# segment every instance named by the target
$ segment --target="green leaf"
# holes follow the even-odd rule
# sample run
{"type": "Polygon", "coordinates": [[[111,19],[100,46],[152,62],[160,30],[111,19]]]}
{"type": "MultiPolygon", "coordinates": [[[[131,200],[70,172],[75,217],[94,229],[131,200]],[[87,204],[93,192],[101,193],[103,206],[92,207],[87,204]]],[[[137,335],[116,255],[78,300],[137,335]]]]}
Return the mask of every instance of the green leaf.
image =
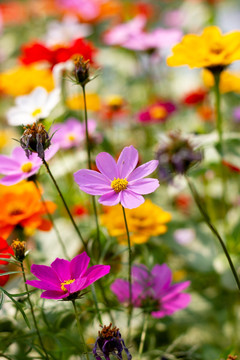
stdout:
{"type": "Polygon", "coordinates": [[[1,287],[0,286],[0,290],[7,296],[11,299],[21,313],[29,329],[31,329],[29,322],[26,315],[21,306],[13,297],[12,294],[8,293],[6,290],[1,287]]]}
{"type": "Polygon", "coordinates": [[[21,273],[22,275],[22,272],[20,271],[12,271],[8,272],[0,273],[0,276],[11,275],[12,274],[21,273]]]}
{"type": "Polygon", "coordinates": [[[16,260],[15,260],[8,258],[4,258],[0,257],[0,260],[6,261],[10,263],[12,263],[16,265],[20,266],[20,262],[19,262],[16,260]]]}

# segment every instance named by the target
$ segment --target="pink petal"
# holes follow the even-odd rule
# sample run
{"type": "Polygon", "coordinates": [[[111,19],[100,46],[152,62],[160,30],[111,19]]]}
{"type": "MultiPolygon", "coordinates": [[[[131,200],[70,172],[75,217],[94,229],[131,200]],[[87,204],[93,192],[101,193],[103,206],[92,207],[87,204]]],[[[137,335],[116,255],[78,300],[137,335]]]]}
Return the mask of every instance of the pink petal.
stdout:
{"type": "Polygon", "coordinates": [[[102,174],[96,171],[84,169],[77,171],[74,175],[75,182],[78,184],[81,190],[88,193],[92,195],[102,195],[108,191],[111,190],[110,181],[102,174]]]}
{"type": "Polygon", "coordinates": [[[0,155],[0,173],[4,174],[8,174],[9,173],[14,172],[19,169],[19,164],[16,160],[4,155],[0,155]]]}
{"type": "Polygon", "coordinates": [[[135,208],[139,207],[140,205],[144,203],[145,200],[144,200],[143,196],[142,196],[131,191],[127,189],[120,192],[121,196],[121,203],[124,208],[132,209],[135,208]]]}
{"type": "Polygon", "coordinates": [[[33,264],[31,267],[31,271],[34,276],[43,281],[47,281],[48,282],[56,285],[59,284],[59,279],[55,271],[49,266],[43,265],[39,265],[33,264]]]}
{"type": "Polygon", "coordinates": [[[51,264],[52,269],[55,270],[60,281],[61,282],[63,282],[71,279],[70,264],[70,262],[64,259],[56,258],[54,262],[52,263],[51,264]]]}
{"type": "Polygon", "coordinates": [[[48,161],[54,156],[59,149],[59,145],[57,144],[52,144],[45,152],[45,160],[48,161]]]}
{"type": "Polygon", "coordinates": [[[145,179],[140,179],[135,181],[128,184],[128,189],[138,194],[145,195],[143,194],[148,194],[154,192],[159,186],[159,182],[157,179],[147,178],[145,179]]]}
{"type": "Polygon", "coordinates": [[[96,281],[100,278],[106,275],[110,272],[110,266],[108,265],[94,265],[87,270],[84,275],[87,279],[87,280],[83,288],[85,288],[91,284],[96,281]]]}
{"type": "Polygon", "coordinates": [[[158,160],[152,160],[138,167],[132,172],[128,178],[128,181],[132,181],[140,179],[149,175],[153,172],[154,172],[158,165],[158,160]]]}
{"type": "Polygon", "coordinates": [[[151,272],[149,271],[145,265],[141,264],[137,265],[133,265],[132,268],[132,276],[134,279],[134,280],[142,282],[148,280],[149,276],[151,276],[151,272]]]}
{"type": "Polygon", "coordinates": [[[170,315],[175,312],[184,308],[187,307],[191,300],[191,296],[188,294],[183,293],[179,294],[173,299],[169,301],[169,299],[166,304],[164,299],[162,305],[166,312],[167,310],[168,315],[170,315]]]}
{"type": "Polygon", "coordinates": [[[169,289],[164,295],[162,298],[163,301],[168,301],[170,300],[177,295],[183,290],[189,286],[190,285],[190,281],[186,281],[176,284],[172,285],[169,289]]]}
{"type": "Polygon", "coordinates": [[[70,295],[68,294],[70,293],[64,293],[59,291],[55,291],[47,290],[48,291],[44,291],[41,295],[41,298],[54,299],[60,299],[65,298],[70,295]]]}
{"type": "Polygon", "coordinates": [[[84,276],[84,273],[87,269],[90,259],[90,258],[85,251],[83,253],[76,256],[71,260],[70,265],[70,269],[72,278],[76,279],[80,277],[80,276],[84,276]]]}
{"type": "Polygon", "coordinates": [[[53,290],[60,291],[61,287],[60,288],[60,282],[58,286],[52,283],[45,281],[31,280],[27,280],[26,282],[27,284],[37,288],[39,289],[46,290],[53,290]]]}
{"type": "Polygon", "coordinates": [[[128,147],[126,147],[124,148],[121,153],[117,162],[117,166],[119,175],[119,178],[127,178],[132,171],[134,170],[137,165],[138,161],[138,152],[132,145],[128,147]]]}
{"type": "Polygon", "coordinates": [[[97,167],[102,174],[103,174],[111,181],[115,178],[113,177],[117,178],[119,177],[118,174],[117,165],[113,157],[109,154],[105,152],[101,152],[103,153],[99,153],[96,158],[96,163],[97,167]]]}
{"type": "Polygon", "coordinates": [[[8,175],[4,177],[0,180],[0,184],[4,185],[9,186],[16,184],[25,178],[24,174],[22,173],[16,173],[18,174],[14,174],[8,175]]]}
{"type": "Polygon", "coordinates": [[[156,294],[156,296],[160,296],[164,290],[165,289],[169,288],[170,284],[171,286],[172,277],[172,273],[170,269],[166,264],[161,264],[163,265],[155,265],[152,270],[151,272],[155,279],[154,290],[156,294]]]}
{"type": "Polygon", "coordinates": [[[87,279],[85,276],[84,278],[80,278],[76,279],[76,281],[72,282],[74,283],[64,285],[64,286],[68,291],[70,294],[80,291],[87,286],[85,286],[87,279]]]}
{"type": "Polygon", "coordinates": [[[122,193],[117,193],[113,190],[111,191],[110,191],[101,196],[98,201],[103,205],[110,206],[112,206],[118,204],[120,201],[120,194],[122,193]]]}
{"type": "Polygon", "coordinates": [[[120,279],[116,279],[112,284],[110,287],[112,292],[116,295],[119,301],[119,302],[123,303],[124,302],[128,302],[129,300],[129,284],[126,280],[120,279]]]}

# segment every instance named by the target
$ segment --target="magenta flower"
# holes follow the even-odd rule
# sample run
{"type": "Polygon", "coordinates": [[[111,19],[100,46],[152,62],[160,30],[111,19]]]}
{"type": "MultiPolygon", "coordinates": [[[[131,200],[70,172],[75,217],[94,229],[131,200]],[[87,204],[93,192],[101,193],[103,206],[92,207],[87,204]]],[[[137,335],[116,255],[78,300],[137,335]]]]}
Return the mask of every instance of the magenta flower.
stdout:
{"type": "Polygon", "coordinates": [[[107,206],[112,206],[121,203],[123,207],[131,209],[140,206],[144,201],[143,195],[154,192],[159,186],[158,180],[150,178],[144,179],[143,178],[152,173],[158,166],[158,161],[154,160],[148,162],[136,168],[138,161],[138,151],[132,146],[124,148],[121,153],[117,162],[117,164],[111,155],[105,152],[99,153],[96,158],[96,164],[100,173],[96,171],[83,169],[78,171],[74,174],[74,178],[81,190],[91,195],[101,195],[99,202],[100,203],[107,206]]]}
{"type": "MultiPolygon", "coordinates": [[[[132,276],[133,280],[132,285],[132,303],[134,307],[142,308],[147,312],[151,312],[151,315],[156,318],[161,318],[165,316],[171,315],[177,311],[187,307],[191,299],[189,294],[183,293],[181,291],[188,287],[191,283],[188,281],[182,282],[175,284],[171,284],[172,280],[172,273],[169,267],[165,264],[159,265],[155,265],[151,272],[148,270],[145,265],[140,264],[132,267],[132,276]]],[[[129,283],[125,280],[117,278],[111,286],[111,289],[121,303],[128,303],[130,298],[129,293],[129,283]]]]}
{"type": "MultiPolygon", "coordinates": [[[[11,156],[0,155],[0,174],[6,175],[0,180],[0,184],[8,186],[13,185],[36,174],[42,165],[42,161],[39,157],[37,153],[32,153],[28,158],[26,155],[24,150],[20,147],[16,147],[12,152],[11,156]]],[[[59,149],[59,145],[51,145],[49,149],[45,150],[45,157],[46,161],[52,158],[59,149]]]]}
{"type": "Polygon", "coordinates": [[[90,259],[86,252],[84,252],[74,257],[71,261],[57,258],[51,264],[51,266],[39,265],[32,264],[31,271],[39,280],[27,280],[26,283],[34,287],[45,290],[41,295],[42,298],[53,299],[67,299],[65,298],[73,299],[79,296],[80,291],[84,289],[102,277],[108,274],[110,270],[110,265],[94,265],[87,269],[90,259]]]}
{"type": "Polygon", "coordinates": [[[138,120],[139,122],[148,124],[149,123],[158,123],[165,122],[172,113],[175,112],[176,108],[174,104],[170,102],[165,102],[159,101],[141,111],[138,115],[138,120]]]}

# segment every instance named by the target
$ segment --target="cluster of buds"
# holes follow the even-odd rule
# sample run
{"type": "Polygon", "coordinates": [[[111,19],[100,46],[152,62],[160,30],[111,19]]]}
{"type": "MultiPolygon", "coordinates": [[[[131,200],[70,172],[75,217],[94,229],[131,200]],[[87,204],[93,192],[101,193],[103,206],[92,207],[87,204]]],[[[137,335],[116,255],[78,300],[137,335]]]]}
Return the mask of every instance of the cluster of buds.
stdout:
{"type": "Polygon", "coordinates": [[[26,242],[22,241],[20,241],[17,239],[12,242],[11,246],[14,252],[15,257],[17,260],[22,262],[26,256],[25,249],[26,251],[26,242]]]}
{"type": "Polygon", "coordinates": [[[99,325],[101,326],[102,330],[98,332],[98,336],[93,349],[93,353],[96,359],[97,360],[102,360],[102,356],[103,356],[105,360],[110,360],[110,354],[115,355],[118,359],[122,360],[122,354],[123,350],[125,351],[128,360],[129,360],[133,359],[129,351],[126,347],[123,339],[122,338],[118,328],[116,326],[112,327],[112,323],[111,322],[109,326],[103,325],[105,326],[99,325]],[[96,352],[99,347],[100,353],[96,352]]]}
{"type": "Polygon", "coordinates": [[[83,56],[77,55],[73,58],[73,59],[75,67],[74,73],[76,80],[77,84],[81,85],[82,87],[86,85],[91,79],[90,78],[89,72],[90,64],[89,60],[84,60],[83,56]]]}
{"type": "Polygon", "coordinates": [[[168,182],[172,182],[174,174],[185,174],[192,166],[196,164],[202,160],[202,151],[196,151],[193,145],[189,139],[182,136],[180,131],[169,132],[167,141],[160,145],[157,151],[157,160],[159,160],[159,175],[160,179],[168,182]]]}
{"type": "Polygon", "coordinates": [[[28,157],[33,153],[31,152],[35,152],[38,154],[39,158],[44,159],[44,151],[50,146],[51,142],[51,137],[49,137],[48,133],[45,129],[44,125],[41,123],[33,123],[32,125],[28,125],[23,128],[24,132],[20,139],[20,144],[22,148],[23,148],[25,152],[27,157],[28,157]]]}

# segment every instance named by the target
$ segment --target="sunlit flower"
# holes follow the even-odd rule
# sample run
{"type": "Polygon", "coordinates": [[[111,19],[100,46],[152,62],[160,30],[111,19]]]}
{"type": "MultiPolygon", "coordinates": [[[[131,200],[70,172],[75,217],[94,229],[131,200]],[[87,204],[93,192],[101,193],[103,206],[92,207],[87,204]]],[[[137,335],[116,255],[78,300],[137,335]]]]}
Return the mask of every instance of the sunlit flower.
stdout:
{"type": "MultiPolygon", "coordinates": [[[[66,101],[66,105],[72,110],[80,110],[84,109],[84,102],[83,95],[81,94],[73,94],[68,97],[66,101]]],[[[87,93],[86,96],[87,107],[88,111],[99,111],[101,107],[101,104],[99,96],[95,93],[87,93]]]]}
{"type": "Polygon", "coordinates": [[[123,149],[118,159],[117,163],[111,155],[105,152],[99,153],[96,158],[96,164],[99,171],[89,170],[83,169],[78,171],[74,174],[74,178],[81,190],[91,195],[101,195],[99,202],[104,205],[111,206],[121,203],[123,207],[131,209],[140,206],[144,201],[143,195],[154,192],[159,186],[158,180],[150,178],[142,179],[154,171],[158,165],[158,161],[154,160],[148,162],[136,168],[138,161],[138,152],[132,145],[123,149]]]}
{"type": "MultiPolygon", "coordinates": [[[[160,207],[152,203],[148,198],[142,205],[135,209],[126,209],[126,213],[128,224],[129,231],[131,235],[131,242],[137,244],[146,243],[151,236],[157,236],[163,234],[168,230],[166,225],[171,219],[171,214],[165,211],[160,207]]],[[[124,244],[127,243],[125,223],[122,214],[122,210],[120,204],[109,208],[107,206],[104,213],[100,217],[102,225],[106,227],[108,231],[111,236],[116,236],[119,242],[124,244]]]]}
{"type": "Polygon", "coordinates": [[[215,26],[211,26],[204,29],[202,35],[189,34],[184,36],[179,44],[175,45],[172,50],[173,54],[167,60],[167,64],[170,66],[176,66],[187,65],[192,68],[207,68],[212,71],[216,69],[222,70],[226,66],[237,60],[240,60],[240,31],[237,31],[222,35],[221,30],[215,26]]]}
{"type": "Polygon", "coordinates": [[[0,215],[0,232],[3,237],[7,238],[15,228],[17,226],[24,228],[38,229],[41,230],[46,231],[50,230],[52,226],[51,222],[43,217],[46,213],[46,206],[47,208],[49,213],[53,213],[57,207],[53,202],[45,201],[45,205],[42,203],[40,195],[37,191],[33,182],[22,182],[16,185],[8,186],[0,185],[0,206],[1,210],[0,215]]]}
{"type": "MultiPolygon", "coordinates": [[[[240,93],[240,73],[238,72],[230,71],[226,70],[221,72],[220,76],[220,80],[219,87],[221,93],[225,93],[232,92],[240,93]]],[[[203,78],[204,84],[208,87],[213,87],[215,82],[213,74],[209,71],[204,69],[203,74],[203,78]]]]}
{"type": "MultiPolygon", "coordinates": [[[[132,276],[133,280],[132,285],[132,305],[135,307],[142,308],[145,312],[149,313],[156,318],[160,318],[171,315],[176,312],[187,307],[191,299],[189,294],[182,293],[182,290],[186,289],[191,283],[188,281],[172,284],[172,273],[169,267],[165,264],[159,265],[155,265],[151,271],[144,265],[141,264],[132,266],[132,276]]],[[[130,296],[129,291],[129,283],[125,280],[117,278],[111,286],[111,289],[121,303],[129,303],[130,296]]]]}
{"type": "MultiPolygon", "coordinates": [[[[42,164],[42,160],[38,156],[36,152],[27,157],[24,150],[20,147],[16,147],[12,152],[11,156],[0,155],[0,174],[5,175],[0,181],[1,184],[9,186],[17,183],[32,176],[38,172],[42,164]]],[[[58,149],[58,145],[55,145],[50,147],[45,153],[45,158],[47,162],[52,156],[54,156],[58,149]]]]}
{"type": "Polygon", "coordinates": [[[165,122],[172,113],[176,111],[176,107],[173,103],[169,102],[166,102],[158,101],[147,108],[138,113],[138,121],[142,123],[158,123],[165,122]]]}
{"type": "Polygon", "coordinates": [[[28,95],[21,96],[16,98],[15,102],[16,106],[10,109],[7,114],[8,123],[12,126],[33,124],[36,121],[40,119],[44,119],[49,116],[50,113],[60,100],[60,90],[56,89],[49,93],[45,89],[41,87],[37,87],[28,95]]]}
{"type": "Polygon", "coordinates": [[[50,48],[39,42],[37,42],[23,46],[22,51],[23,54],[20,58],[21,62],[26,65],[39,62],[46,62],[52,67],[58,63],[65,62],[71,58],[75,55],[81,55],[85,60],[89,60],[93,64],[93,59],[96,53],[96,49],[94,48],[93,44],[82,39],[80,38],[74,40],[70,45],[66,46],[60,45],[57,47],[50,48]]]}
{"type": "Polygon", "coordinates": [[[111,354],[116,356],[119,360],[123,360],[122,354],[123,350],[125,351],[128,360],[129,360],[133,359],[129,351],[126,346],[119,330],[116,326],[112,327],[112,323],[111,322],[109,326],[104,325],[104,326],[99,325],[101,326],[102,330],[98,332],[98,336],[95,343],[93,350],[93,353],[96,359],[97,360],[102,360],[102,356],[103,356],[105,360],[109,360],[111,354]]]}
{"type": "Polygon", "coordinates": [[[50,70],[46,69],[40,69],[33,65],[28,66],[19,66],[1,73],[0,74],[0,92],[1,92],[7,95],[15,96],[19,96],[28,94],[32,91],[39,86],[45,88],[48,92],[53,90],[54,86],[53,76],[50,70]]]}
{"type": "MultiPolygon", "coordinates": [[[[59,147],[63,149],[67,149],[81,145],[85,140],[85,125],[75,118],[70,118],[64,123],[54,125],[51,130],[51,133],[54,134],[52,138],[52,143],[59,145],[59,147]]],[[[96,129],[96,122],[90,118],[88,121],[88,129],[90,138],[94,133],[96,129]]]]}
{"type": "Polygon", "coordinates": [[[87,269],[91,258],[84,252],[74,257],[71,261],[57,258],[51,264],[50,266],[32,264],[31,271],[39,280],[27,280],[26,283],[39,289],[45,290],[41,295],[42,298],[53,299],[63,299],[68,300],[75,299],[81,295],[81,291],[96,281],[110,272],[110,265],[94,265],[87,269]]]}

